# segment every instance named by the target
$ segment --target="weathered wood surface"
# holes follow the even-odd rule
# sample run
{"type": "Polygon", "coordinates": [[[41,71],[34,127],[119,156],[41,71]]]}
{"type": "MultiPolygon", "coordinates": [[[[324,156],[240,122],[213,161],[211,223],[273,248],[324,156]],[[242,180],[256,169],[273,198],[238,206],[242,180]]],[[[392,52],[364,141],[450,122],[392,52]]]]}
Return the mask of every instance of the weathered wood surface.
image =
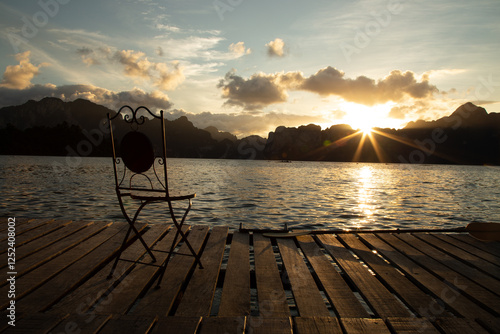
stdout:
{"type": "Polygon", "coordinates": [[[314,280],[306,264],[299,253],[293,239],[285,238],[278,241],[280,251],[283,261],[284,267],[287,273],[287,277],[290,282],[293,294],[300,316],[330,316],[329,312],[314,280]]]}
{"type": "Polygon", "coordinates": [[[388,289],[373,275],[352,255],[348,249],[344,247],[338,239],[332,235],[320,235],[319,239],[325,248],[350,278],[367,301],[372,307],[378,316],[385,318],[391,316],[395,316],[406,317],[410,316],[409,311],[400,303],[389,289],[388,289]]]}
{"type": "Polygon", "coordinates": [[[337,270],[332,265],[330,261],[321,250],[320,246],[315,241],[312,236],[302,236],[297,238],[301,248],[315,272],[328,297],[330,302],[333,306],[334,311],[341,317],[350,318],[362,318],[369,317],[370,315],[353,293],[345,280],[337,270]]]}
{"type": "Polygon", "coordinates": [[[258,291],[258,301],[259,313],[268,318],[289,317],[290,311],[283,285],[273,249],[270,239],[266,238],[259,234],[253,235],[254,245],[255,269],[256,283],[256,287],[258,291]]]}
{"type": "Polygon", "coordinates": [[[228,227],[215,227],[210,234],[209,238],[202,255],[201,260],[204,267],[202,270],[197,266],[180,302],[176,315],[183,316],[209,316],[216,287],[217,280],[219,276],[219,272],[226,243],[228,231],[228,227]]]}
{"type": "MultiPolygon", "coordinates": [[[[127,225],[122,223],[83,222],[19,219],[19,241],[16,265],[16,327],[8,326],[7,296],[10,286],[6,281],[0,283],[2,309],[0,331],[8,333],[57,333],[64,332],[101,333],[165,333],[482,333],[496,333],[500,325],[500,243],[482,243],[466,235],[432,233],[308,235],[285,239],[267,238],[258,233],[230,232],[227,227],[186,226],[187,237],[196,251],[201,250],[202,270],[196,265],[193,257],[175,255],[171,258],[159,290],[154,287],[159,268],[120,260],[112,278],[107,278],[125,232],[127,225]]],[[[141,225],[140,229],[146,243],[154,249],[168,249],[175,231],[168,225],[141,225]]],[[[122,258],[147,262],[150,257],[137,240],[122,253],[122,258]]],[[[0,250],[7,248],[5,235],[7,218],[0,224],[0,250]]],[[[156,252],[159,264],[166,259],[166,254],[156,252]]],[[[187,253],[187,245],[179,243],[179,252],[187,253]]]]}
{"type": "Polygon", "coordinates": [[[246,316],[250,314],[251,308],[250,266],[249,234],[243,233],[234,233],[232,239],[228,262],[224,280],[224,290],[223,288],[218,315],[221,316],[246,316]]]}

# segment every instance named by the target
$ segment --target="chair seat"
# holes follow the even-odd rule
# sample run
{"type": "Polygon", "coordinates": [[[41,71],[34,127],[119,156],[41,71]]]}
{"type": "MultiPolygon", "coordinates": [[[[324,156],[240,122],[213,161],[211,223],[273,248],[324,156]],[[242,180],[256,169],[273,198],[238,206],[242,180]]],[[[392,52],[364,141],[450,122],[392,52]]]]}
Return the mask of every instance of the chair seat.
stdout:
{"type": "Polygon", "coordinates": [[[133,199],[149,201],[174,201],[187,200],[196,197],[196,194],[191,194],[179,196],[166,196],[165,191],[158,190],[144,189],[128,189],[130,192],[121,193],[122,196],[129,196],[133,199]]]}

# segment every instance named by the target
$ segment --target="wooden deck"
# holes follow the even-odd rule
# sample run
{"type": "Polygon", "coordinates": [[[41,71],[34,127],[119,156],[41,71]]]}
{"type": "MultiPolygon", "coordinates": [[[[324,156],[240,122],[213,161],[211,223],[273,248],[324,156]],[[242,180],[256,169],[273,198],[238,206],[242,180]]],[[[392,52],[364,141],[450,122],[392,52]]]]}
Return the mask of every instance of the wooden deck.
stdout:
{"type": "MultiPolygon", "coordinates": [[[[53,221],[16,219],[15,306],[15,328],[8,325],[9,290],[12,286],[3,278],[0,288],[3,317],[0,330],[6,333],[324,333],[500,333],[500,243],[482,243],[465,234],[419,233],[374,233],[306,235],[294,238],[270,239],[258,233],[230,232],[227,227],[190,226],[188,236],[194,249],[202,249],[203,270],[194,265],[194,258],[177,255],[171,258],[160,289],[155,289],[152,283],[157,267],[120,261],[113,278],[106,279],[127,225],[123,223],[53,221]]],[[[140,226],[145,240],[156,249],[166,249],[172,235],[166,225],[140,226]]],[[[139,242],[134,242],[123,254],[128,259],[149,259],[139,242]]],[[[7,252],[7,219],[3,218],[0,226],[1,252],[7,252]]],[[[8,279],[7,255],[0,266],[8,279]]],[[[165,260],[166,254],[157,252],[160,262],[165,260]]]]}

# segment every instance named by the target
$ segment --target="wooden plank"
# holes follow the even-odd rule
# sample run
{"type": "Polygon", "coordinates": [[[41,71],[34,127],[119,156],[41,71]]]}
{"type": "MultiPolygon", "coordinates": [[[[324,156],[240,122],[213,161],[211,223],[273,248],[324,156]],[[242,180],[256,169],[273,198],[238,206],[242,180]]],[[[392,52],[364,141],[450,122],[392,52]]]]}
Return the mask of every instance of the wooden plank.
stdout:
{"type": "Polygon", "coordinates": [[[438,334],[440,333],[428,319],[424,318],[388,318],[387,321],[388,327],[394,332],[398,334],[410,334],[417,333],[438,334]]]}
{"type": "Polygon", "coordinates": [[[255,272],[259,311],[260,315],[264,317],[275,318],[290,317],[290,312],[289,307],[272,247],[270,239],[262,236],[261,234],[253,234],[254,253],[255,263],[255,272]]]}
{"type": "Polygon", "coordinates": [[[367,311],[356,297],[351,289],[335,268],[327,257],[322,253],[320,248],[311,236],[299,236],[297,239],[301,248],[319,279],[332,306],[340,317],[370,317],[367,311]]]}
{"type": "Polygon", "coordinates": [[[250,314],[250,301],[251,297],[250,288],[250,270],[249,247],[249,234],[235,232],[233,236],[225,276],[218,316],[224,316],[228,317],[235,316],[245,316],[250,314]]]}
{"type": "Polygon", "coordinates": [[[389,334],[390,332],[382,319],[355,318],[344,318],[340,320],[342,326],[347,334],[389,334]]]}
{"type": "MultiPolygon", "coordinates": [[[[0,232],[7,230],[9,226],[8,227],[9,218],[14,220],[16,228],[20,227],[25,224],[31,221],[32,221],[36,220],[31,218],[13,217],[0,217],[0,232]]],[[[1,239],[4,240],[6,239],[1,239]]]]}
{"type": "Polygon", "coordinates": [[[278,239],[278,244],[283,263],[289,279],[294,297],[300,316],[329,316],[330,314],[316,284],[316,283],[298,250],[293,239],[284,238],[286,239],[278,239]]]}
{"type": "Polygon", "coordinates": [[[468,243],[455,238],[448,234],[444,234],[438,233],[440,234],[432,234],[436,237],[457,247],[486,261],[495,265],[500,266],[500,257],[476,247],[468,243]]]}
{"type": "Polygon", "coordinates": [[[197,266],[193,275],[183,295],[175,315],[184,316],[209,316],[215,291],[215,290],[226,242],[228,231],[228,227],[216,226],[212,230],[202,255],[201,260],[204,268],[202,270],[197,266]]]}
{"type": "Polygon", "coordinates": [[[337,318],[329,317],[295,317],[293,321],[294,323],[294,333],[299,334],[309,334],[313,333],[324,334],[342,334],[343,332],[341,328],[337,318]]]}
{"type": "MultiPolygon", "coordinates": [[[[372,234],[360,234],[361,238],[372,245],[386,258],[396,265],[406,275],[414,280],[433,293],[435,297],[439,298],[447,308],[462,316],[475,318],[478,317],[491,318],[491,314],[486,311],[452,288],[440,279],[435,276],[412,260],[401,253],[394,247],[405,243],[391,234],[379,234],[378,237],[372,234]],[[382,237],[385,241],[381,240],[382,237]]],[[[429,307],[418,311],[422,317],[438,317],[445,313],[446,309],[429,305],[429,307]]]]}
{"type": "MultiPolygon", "coordinates": [[[[399,298],[403,300],[416,314],[419,310],[431,307],[439,307],[438,301],[430,296],[410,281],[392,266],[375,254],[353,234],[345,234],[340,236],[355,254],[359,257],[387,284],[398,294],[399,298]]],[[[448,315],[446,313],[441,316],[448,315]]]]}
{"type": "MultiPolygon", "coordinates": [[[[179,256],[175,256],[171,260],[166,270],[162,283],[165,288],[155,289],[149,289],[145,295],[139,300],[137,305],[131,312],[132,314],[145,315],[156,315],[163,316],[168,315],[190,271],[193,266],[195,259],[191,257],[179,256]]],[[[208,232],[208,226],[194,226],[187,237],[191,245],[195,251],[201,249],[208,232]]],[[[189,250],[185,244],[180,247],[179,251],[185,253],[189,250]]]]}
{"type": "Polygon", "coordinates": [[[8,324],[8,321],[15,320],[17,321],[18,319],[18,314],[15,315],[15,319],[13,319],[9,318],[10,312],[6,309],[2,310],[0,310],[0,317],[3,319],[5,319],[5,321],[0,322],[0,333],[2,333],[7,329],[11,327],[13,327],[8,324]]]}
{"type": "Polygon", "coordinates": [[[34,314],[17,321],[16,319],[15,326],[10,326],[2,333],[20,333],[24,334],[29,333],[51,333],[53,328],[63,321],[66,316],[56,315],[34,314]]]}
{"type": "Polygon", "coordinates": [[[500,257],[500,242],[487,242],[481,241],[470,236],[471,235],[459,234],[453,234],[452,237],[456,239],[467,243],[475,247],[494,255],[498,257],[500,257]]]}
{"type": "Polygon", "coordinates": [[[259,317],[252,316],[247,318],[247,333],[258,334],[267,334],[271,333],[276,334],[291,334],[292,330],[291,317],[283,318],[271,318],[259,317]]]}
{"type": "MultiPolygon", "coordinates": [[[[38,239],[28,243],[18,248],[16,246],[16,261],[18,262],[25,257],[41,250],[42,249],[58,242],[72,234],[84,228],[93,224],[93,222],[88,222],[86,223],[74,224],[65,225],[65,226],[50,234],[38,239]]],[[[7,265],[0,266],[2,268],[7,265]]]]}
{"type": "Polygon", "coordinates": [[[320,235],[319,238],[325,248],[358,288],[360,292],[375,311],[377,315],[383,318],[390,317],[406,317],[410,316],[409,311],[405,308],[401,304],[388,289],[364,267],[337,239],[332,235],[320,235]]]}
{"type": "Polygon", "coordinates": [[[474,268],[468,266],[462,262],[435,248],[412,235],[406,234],[401,234],[397,237],[406,242],[408,245],[400,249],[409,255],[420,264],[430,270],[435,274],[438,275],[464,293],[495,311],[500,312],[500,297],[483,287],[489,284],[495,284],[496,280],[474,268]]]}
{"type": "MultiPolygon", "coordinates": [[[[126,314],[133,304],[152,282],[159,272],[159,268],[157,267],[144,264],[137,264],[130,273],[120,280],[119,284],[105,298],[104,302],[98,306],[99,313],[110,314],[126,314]]],[[[175,237],[175,228],[173,228],[153,249],[169,250],[175,237]]],[[[156,265],[164,265],[169,254],[161,252],[153,252],[157,260],[156,265]]],[[[161,232],[162,236],[169,226],[162,224],[163,229],[161,232]]],[[[182,231],[187,232],[190,228],[190,226],[185,226],[182,231]]],[[[180,242],[179,236],[176,241],[176,245],[180,242]]],[[[149,255],[144,260],[150,260],[149,255]]]]}
{"type": "MultiPolygon", "coordinates": [[[[435,235],[418,233],[413,235],[446,253],[466,263],[469,265],[479,269],[483,272],[496,278],[496,279],[500,279],[500,266],[491,263],[474,254],[472,254],[462,249],[455,245],[450,244],[435,235]]],[[[500,281],[491,279],[489,279],[486,288],[491,287],[491,291],[500,291],[500,281]]],[[[500,263],[500,259],[497,257],[497,263],[500,263]]]]}
{"type": "Polygon", "coordinates": [[[149,317],[130,315],[120,315],[118,316],[113,316],[104,326],[99,332],[99,334],[107,334],[138,333],[136,334],[144,333],[148,333],[154,325],[156,321],[156,317],[149,317]]]}
{"type": "MultiPolygon", "coordinates": [[[[16,238],[22,235],[22,234],[32,230],[43,226],[53,221],[52,219],[31,219],[26,222],[23,224],[17,224],[17,217],[16,220],[16,238]]],[[[0,238],[0,242],[8,239],[7,233],[6,232],[6,237],[1,239],[0,238]]],[[[6,219],[4,224],[5,224],[6,229],[8,229],[8,220],[6,219]]]]}
{"type": "MultiPolygon", "coordinates": [[[[72,248],[102,231],[111,224],[94,224],[73,234],[52,245],[41,250],[35,253],[25,257],[16,262],[17,278],[25,274],[62,254],[63,254],[72,248]]],[[[0,286],[7,284],[2,282],[0,286]]]]}
{"type": "Polygon", "coordinates": [[[207,317],[203,318],[200,328],[199,334],[209,334],[230,333],[241,334],[245,333],[246,321],[246,316],[236,317],[221,317],[207,317]]]}
{"type": "Polygon", "coordinates": [[[483,319],[479,318],[475,320],[480,324],[480,325],[486,329],[491,333],[498,333],[500,326],[500,317],[496,318],[490,319],[483,319]]]}
{"type": "MultiPolygon", "coordinates": [[[[48,281],[67,267],[81,258],[126,227],[123,225],[112,225],[100,233],[97,234],[92,237],[86,242],[78,245],[52,260],[37,268],[25,275],[16,278],[16,300],[19,300],[48,281]]],[[[3,286],[0,290],[3,293],[7,294],[8,286],[3,286]]],[[[7,303],[1,306],[6,307],[7,303]]]]}
{"type": "MultiPolygon", "coordinates": [[[[82,285],[65,297],[55,305],[46,303],[41,310],[45,311],[51,306],[50,313],[64,313],[68,312],[82,314],[87,311],[91,307],[113,286],[134,266],[134,263],[123,261],[119,261],[111,279],[107,279],[114,261],[112,261],[94,275],[82,285]]],[[[144,246],[137,240],[122,253],[122,258],[128,259],[134,261],[139,260],[146,252],[144,246]]],[[[144,241],[151,247],[156,243],[161,235],[159,231],[163,229],[162,225],[158,224],[152,226],[143,236],[144,241]]]]}
{"type": "Polygon", "coordinates": [[[185,334],[196,334],[200,325],[202,318],[200,317],[180,317],[171,316],[167,317],[160,317],[152,331],[151,334],[162,334],[166,333],[185,334]]]}
{"type": "MultiPolygon", "coordinates": [[[[15,241],[16,253],[23,248],[22,246],[42,237],[46,236],[63,227],[69,225],[72,221],[66,221],[59,220],[55,221],[51,221],[44,224],[38,227],[20,235],[16,235],[15,241]]],[[[8,247],[4,247],[0,252],[0,254],[7,252],[8,247]]]]}
{"type": "MultiPolygon", "coordinates": [[[[117,235],[109,239],[104,242],[80,259],[72,264],[59,274],[51,279],[46,283],[24,298],[19,310],[29,313],[39,311],[42,307],[44,309],[60,300],[101,268],[113,258],[115,258],[121,246],[124,235],[117,235]]],[[[159,225],[161,234],[165,233],[167,228],[165,225],[159,225]]],[[[112,315],[116,312],[108,312],[112,315]]]]}
{"type": "Polygon", "coordinates": [[[450,334],[486,334],[489,332],[483,328],[477,323],[471,319],[457,318],[440,318],[435,320],[435,325],[445,333],[450,334]]]}
{"type": "Polygon", "coordinates": [[[111,317],[111,315],[89,315],[79,313],[81,314],[72,314],[52,330],[51,333],[57,334],[62,333],[97,333],[103,328],[106,323],[111,317]]]}

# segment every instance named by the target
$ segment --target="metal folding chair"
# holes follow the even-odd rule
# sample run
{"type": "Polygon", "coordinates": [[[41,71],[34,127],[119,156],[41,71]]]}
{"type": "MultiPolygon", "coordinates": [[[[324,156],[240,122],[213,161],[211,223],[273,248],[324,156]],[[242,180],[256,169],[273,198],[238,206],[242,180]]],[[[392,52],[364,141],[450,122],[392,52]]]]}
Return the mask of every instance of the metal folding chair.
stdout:
{"type": "Polygon", "coordinates": [[[129,106],[122,106],[115,115],[107,114],[112,147],[115,182],[115,188],[121,211],[129,226],[108,277],[111,278],[119,260],[156,266],[160,268],[156,287],[159,287],[169,261],[174,252],[178,238],[188,246],[191,254],[181,254],[195,257],[197,265],[202,268],[200,256],[192,247],[182,229],[183,225],[192,205],[191,201],[196,195],[192,194],[177,196],[170,196],[169,191],[167,173],[167,154],[165,124],[163,110],[157,115],[144,106],[134,109],[129,106]],[[136,226],[140,213],[149,203],[167,203],[169,213],[175,229],[175,235],[169,250],[165,251],[151,249],[143,239],[136,226]],[[134,261],[122,258],[123,251],[128,247],[127,242],[132,231],[142,244],[151,258],[152,262],[134,261]],[[187,202],[187,206],[180,220],[175,215],[173,202],[187,202]],[[155,264],[156,258],[153,252],[164,252],[168,253],[166,260],[163,264],[155,264]],[[130,206],[129,201],[134,202],[135,206],[130,206]]]}

